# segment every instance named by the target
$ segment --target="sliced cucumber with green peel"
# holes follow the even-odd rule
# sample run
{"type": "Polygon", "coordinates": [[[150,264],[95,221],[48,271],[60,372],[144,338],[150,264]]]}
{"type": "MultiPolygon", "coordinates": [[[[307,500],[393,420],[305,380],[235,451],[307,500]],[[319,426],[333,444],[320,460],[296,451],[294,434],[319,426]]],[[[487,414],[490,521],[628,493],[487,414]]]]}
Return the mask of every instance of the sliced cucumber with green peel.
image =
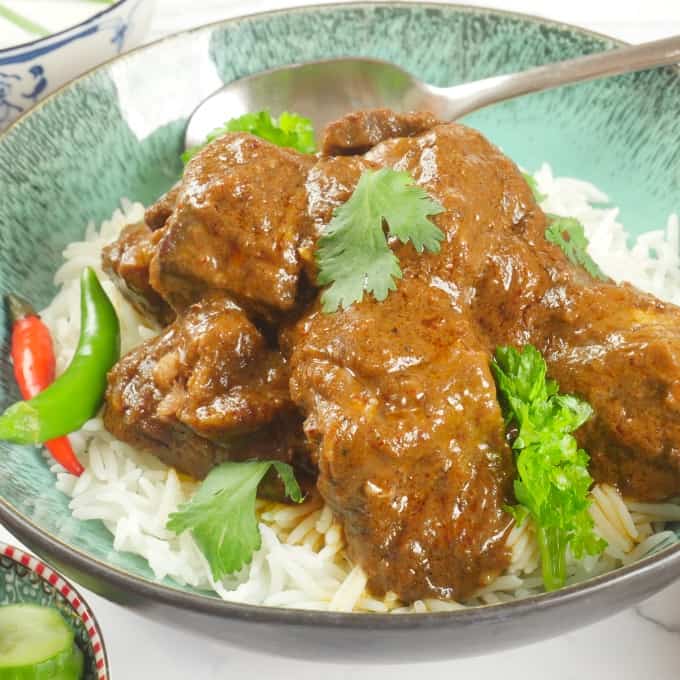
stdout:
{"type": "Polygon", "coordinates": [[[0,680],[78,680],[82,677],[83,661],[82,654],[74,643],[74,634],[57,610],[30,604],[0,606],[0,680]]]}
{"type": "Polygon", "coordinates": [[[83,676],[84,659],[81,651],[74,643],[72,650],[71,659],[63,664],[63,668],[54,675],[49,675],[50,680],[80,680],[83,676]]]}

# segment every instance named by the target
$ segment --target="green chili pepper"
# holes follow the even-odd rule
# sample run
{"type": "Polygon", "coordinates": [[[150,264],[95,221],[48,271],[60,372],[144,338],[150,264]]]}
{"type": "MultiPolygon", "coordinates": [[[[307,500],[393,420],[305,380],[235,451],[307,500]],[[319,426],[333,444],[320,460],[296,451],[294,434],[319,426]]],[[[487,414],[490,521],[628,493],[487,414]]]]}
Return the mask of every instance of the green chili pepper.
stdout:
{"type": "Polygon", "coordinates": [[[74,357],[64,373],[47,388],[32,399],[15,403],[0,417],[0,439],[23,444],[38,444],[80,429],[85,422],[96,415],[101,404],[106,388],[108,371],[119,358],[120,350],[119,322],[114,308],[92,268],[83,269],[81,277],[81,326],[79,342],[74,357]]]}

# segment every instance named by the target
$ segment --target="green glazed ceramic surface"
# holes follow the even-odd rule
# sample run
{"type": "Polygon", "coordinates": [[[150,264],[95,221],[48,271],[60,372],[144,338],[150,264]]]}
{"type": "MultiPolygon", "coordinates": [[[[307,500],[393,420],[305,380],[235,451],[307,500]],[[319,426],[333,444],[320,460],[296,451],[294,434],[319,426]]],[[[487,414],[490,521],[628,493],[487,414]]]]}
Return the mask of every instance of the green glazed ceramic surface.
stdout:
{"type": "MultiPolygon", "coordinates": [[[[299,9],[243,18],[181,34],[132,53],[90,73],[44,102],[0,138],[0,292],[17,291],[44,305],[54,293],[52,279],[65,244],[80,237],[88,220],[98,222],[112,214],[122,196],[149,203],[180,176],[183,127],[193,108],[225,81],[284,64],[336,56],[368,56],[391,60],[432,84],[447,85],[512,71],[614,47],[613,41],[569,27],[518,15],[444,5],[362,4],[299,9]]],[[[478,128],[517,162],[533,172],[546,159],[557,174],[577,176],[599,185],[621,209],[621,219],[632,234],[663,227],[668,213],[680,210],[680,77],[677,69],[666,68],[559,89],[495,106],[472,115],[465,121],[478,128]]],[[[38,450],[0,443],[0,513],[6,518],[25,517],[42,531],[99,563],[98,578],[109,578],[102,565],[151,581],[149,567],[138,557],[113,551],[112,538],[100,522],[73,520],[66,497],[54,489],[54,479],[38,450]]],[[[0,315],[0,407],[18,398],[8,361],[6,322],[0,315]]],[[[171,589],[184,589],[168,581],[171,589]]],[[[172,599],[166,590],[159,596],[172,599]]]]}
{"type": "Polygon", "coordinates": [[[83,653],[84,663],[84,672],[82,680],[109,680],[107,662],[99,627],[92,613],[86,605],[79,593],[48,567],[32,556],[18,549],[0,542],[0,607],[21,604],[29,604],[56,609],[74,633],[74,641],[83,653]]]}

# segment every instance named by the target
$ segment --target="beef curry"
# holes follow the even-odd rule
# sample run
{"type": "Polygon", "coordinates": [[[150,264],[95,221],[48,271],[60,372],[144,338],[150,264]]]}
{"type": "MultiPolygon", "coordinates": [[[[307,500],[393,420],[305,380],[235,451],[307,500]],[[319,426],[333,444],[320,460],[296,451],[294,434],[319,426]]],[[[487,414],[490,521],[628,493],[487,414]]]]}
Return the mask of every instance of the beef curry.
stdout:
{"type": "Polygon", "coordinates": [[[180,182],[103,253],[104,265],[137,309],[165,326],[160,335],[128,353],[109,374],[105,426],[120,439],[147,450],[183,472],[201,479],[220,460],[284,460],[315,476],[318,491],[344,525],[350,558],[364,568],[374,594],[392,591],[407,602],[426,597],[464,599],[504,570],[510,558],[504,546],[513,518],[502,508],[513,501],[514,463],[490,365],[496,346],[533,344],[544,355],[551,378],[592,405],[595,415],[575,434],[591,456],[591,474],[639,500],[658,500],[680,493],[680,310],[628,286],[594,277],[546,238],[547,219],[518,168],[479,133],[463,125],[439,122],[427,113],[402,115],[380,110],[351,114],[327,127],[320,154],[304,155],[243,133],[226,133],[191,159],[180,182]],[[363,172],[382,168],[404,170],[444,208],[431,219],[445,235],[438,253],[418,253],[411,245],[390,239],[404,276],[383,302],[367,295],[362,301],[328,315],[321,310],[314,251],[336,208],[349,200],[363,172]]]}

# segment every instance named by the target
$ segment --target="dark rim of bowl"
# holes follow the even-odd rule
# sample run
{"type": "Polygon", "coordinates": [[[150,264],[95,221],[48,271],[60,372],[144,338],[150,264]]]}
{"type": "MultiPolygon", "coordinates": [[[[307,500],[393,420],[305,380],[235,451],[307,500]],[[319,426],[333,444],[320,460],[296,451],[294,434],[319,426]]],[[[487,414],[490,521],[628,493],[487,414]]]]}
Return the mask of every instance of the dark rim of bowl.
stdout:
{"type": "Polygon", "coordinates": [[[38,578],[52,590],[60,593],[86,628],[89,644],[94,656],[103,661],[103,665],[96,669],[97,680],[110,680],[111,676],[108,657],[101,627],[90,605],[79,590],[64,576],[47,565],[28,551],[0,541],[0,557],[12,560],[16,564],[37,575],[38,578]],[[51,582],[50,578],[52,574],[63,581],[70,591],[69,595],[61,592],[58,586],[58,581],[51,582]],[[77,609],[78,604],[84,610],[82,615],[77,609]],[[97,650],[93,643],[100,643],[97,650]],[[36,564],[32,565],[30,561],[32,559],[36,564]],[[94,631],[94,635],[90,633],[90,629],[94,631]],[[44,570],[50,571],[47,575],[44,570]],[[8,548],[12,554],[7,553],[8,548]]]}
{"type": "MultiPolygon", "coordinates": [[[[122,590],[152,599],[158,602],[202,613],[239,620],[262,623],[274,623],[308,627],[322,624],[329,627],[380,630],[438,627],[443,624],[465,624],[523,615],[531,611],[550,609],[557,604],[585,600],[609,587],[665,568],[676,562],[680,568],[680,543],[628,565],[564,588],[503,603],[476,606],[449,612],[415,613],[402,616],[389,616],[379,613],[348,613],[293,609],[236,603],[223,600],[215,595],[191,593],[150,579],[131,574],[74,548],[39,527],[30,519],[0,497],[0,519],[24,541],[73,568],[122,590]]],[[[359,0],[334,4],[319,4],[243,15],[207,24],[167,36],[118,56],[90,69],[56,90],[10,125],[0,136],[0,145],[16,126],[62,92],[77,83],[85,80],[94,72],[126,59],[145,49],[213,28],[264,17],[282,14],[334,11],[349,7],[378,8],[382,6],[438,10],[442,9],[504,16],[587,35],[609,44],[623,46],[627,43],[609,36],[566,23],[523,13],[451,3],[369,2],[359,0]]],[[[680,77],[680,67],[670,66],[671,70],[680,77]]]]}
{"type": "Polygon", "coordinates": [[[105,15],[129,1],[130,0],[117,0],[115,3],[105,8],[90,16],[86,19],[78,23],[56,32],[52,33],[47,36],[42,36],[26,42],[0,49],[0,58],[5,53],[15,50],[22,49],[33,46],[56,37],[63,36],[75,29],[80,28],[105,15]]]}

